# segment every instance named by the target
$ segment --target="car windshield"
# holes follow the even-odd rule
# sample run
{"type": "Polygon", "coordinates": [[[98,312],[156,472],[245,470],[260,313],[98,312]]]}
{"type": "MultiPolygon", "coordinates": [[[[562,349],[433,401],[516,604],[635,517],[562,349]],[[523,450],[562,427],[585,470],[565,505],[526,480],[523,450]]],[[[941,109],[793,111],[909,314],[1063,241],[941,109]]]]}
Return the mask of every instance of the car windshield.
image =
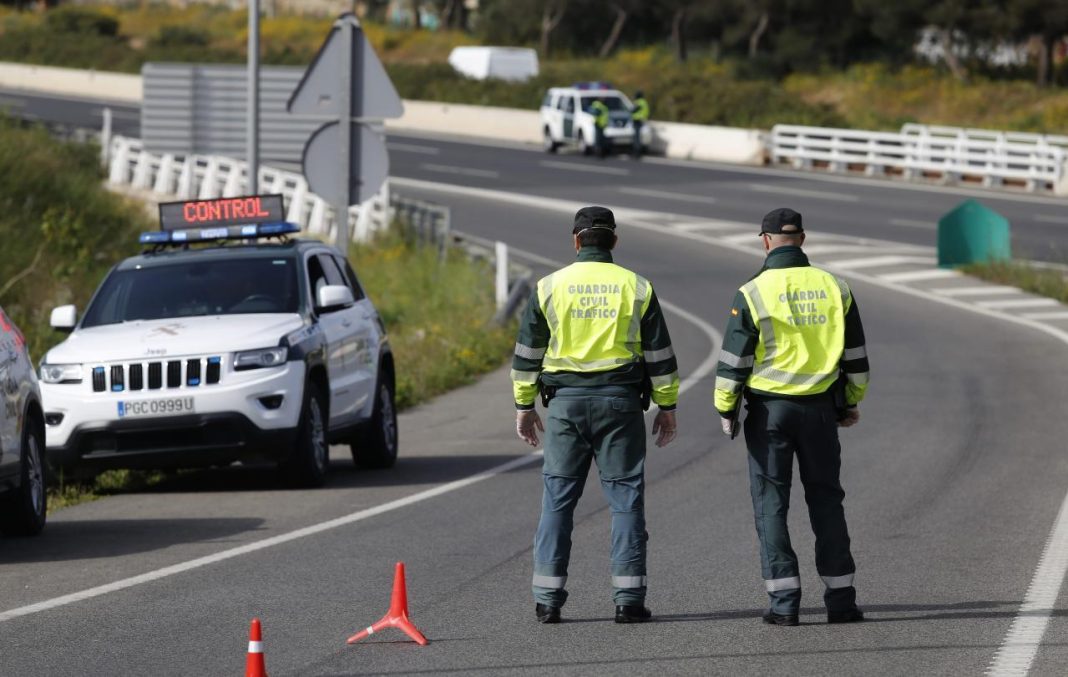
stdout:
{"type": "Polygon", "coordinates": [[[613,96],[609,95],[603,96],[582,96],[582,106],[583,110],[588,110],[595,100],[599,98],[603,100],[610,112],[623,111],[628,111],[629,109],[623,99],[618,96],[613,96]]]}
{"type": "Polygon", "coordinates": [[[298,313],[298,286],[295,259],[259,257],[224,260],[179,262],[114,271],[105,281],[87,311],[82,324],[83,328],[133,321],[197,316],[263,313],[298,313]]]}

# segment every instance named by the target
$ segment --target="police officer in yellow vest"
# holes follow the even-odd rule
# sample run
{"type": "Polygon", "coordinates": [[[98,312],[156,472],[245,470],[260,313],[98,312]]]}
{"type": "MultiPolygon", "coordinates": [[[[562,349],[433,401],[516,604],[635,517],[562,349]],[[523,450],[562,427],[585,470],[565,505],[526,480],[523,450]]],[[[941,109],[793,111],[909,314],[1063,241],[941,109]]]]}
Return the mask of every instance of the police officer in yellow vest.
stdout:
{"type": "Polygon", "coordinates": [[[644,126],[648,121],[650,117],[650,106],[642,91],[636,91],[634,102],[634,108],[631,113],[632,126],[633,130],[632,151],[632,156],[637,159],[641,157],[643,150],[643,145],[641,139],[641,133],[644,126]]]}
{"type": "Polygon", "coordinates": [[[851,426],[861,418],[857,406],[867,390],[869,373],[864,334],[857,305],[845,281],[811,266],[801,248],[805,238],[800,214],[790,209],[777,209],[764,216],[761,233],[768,256],[761,271],[738,291],[734,298],[720,356],[715,387],[715,406],[721,416],[723,431],[732,437],[737,430],[737,413],[744,393],[747,413],[743,427],[749,456],[750,484],[764,580],[771,603],[763,621],[775,625],[797,626],[802,582],[787,526],[793,459],[796,454],[816,544],[816,568],[825,586],[824,600],[829,623],[863,621],[853,585],[855,569],[843,507],[844,492],[839,481],[841,451],[837,428],[851,426]]]}
{"type": "Polygon", "coordinates": [[[611,574],[617,623],[645,622],[652,616],[644,604],[646,593],[646,533],[644,513],[645,407],[649,398],[660,407],[651,429],[659,447],[670,443],[676,435],[675,411],[679,387],[677,365],[666,323],[650,282],[613,262],[612,251],[617,241],[614,213],[603,207],[585,207],[576,214],[573,228],[576,262],[540,280],[530,298],[517,338],[512,374],[518,436],[532,446],[539,445],[537,430],[545,431],[542,515],[535,535],[533,588],[538,622],[558,623],[565,600],[574,512],[592,462],[596,462],[602,487],[611,509],[611,574]],[[544,428],[534,406],[539,390],[549,410],[544,428]]]}
{"type": "Polygon", "coordinates": [[[595,137],[595,146],[598,157],[602,159],[607,155],[608,149],[608,143],[606,134],[606,130],[610,122],[610,111],[608,107],[601,98],[596,98],[590,106],[589,113],[594,117],[595,137]]]}

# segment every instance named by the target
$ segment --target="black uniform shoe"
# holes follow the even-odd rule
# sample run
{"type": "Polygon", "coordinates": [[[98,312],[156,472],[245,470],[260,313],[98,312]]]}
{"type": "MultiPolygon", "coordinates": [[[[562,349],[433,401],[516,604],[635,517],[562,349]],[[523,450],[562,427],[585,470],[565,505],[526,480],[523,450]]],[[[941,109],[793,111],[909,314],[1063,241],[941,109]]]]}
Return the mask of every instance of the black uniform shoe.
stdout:
{"type": "Polygon", "coordinates": [[[834,624],[841,623],[852,623],[864,621],[864,616],[860,608],[854,607],[852,609],[841,611],[828,611],[827,618],[828,623],[834,624]]]}
{"type": "Polygon", "coordinates": [[[648,608],[638,605],[617,605],[615,613],[615,623],[642,623],[652,621],[652,613],[648,608]]]}
{"type": "Polygon", "coordinates": [[[561,612],[559,607],[554,607],[538,603],[535,609],[537,619],[539,623],[548,624],[556,624],[561,622],[561,612]]]}
{"type": "Polygon", "coordinates": [[[799,619],[797,614],[787,615],[779,614],[769,610],[763,614],[762,619],[765,624],[781,626],[799,626],[799,619]]]}

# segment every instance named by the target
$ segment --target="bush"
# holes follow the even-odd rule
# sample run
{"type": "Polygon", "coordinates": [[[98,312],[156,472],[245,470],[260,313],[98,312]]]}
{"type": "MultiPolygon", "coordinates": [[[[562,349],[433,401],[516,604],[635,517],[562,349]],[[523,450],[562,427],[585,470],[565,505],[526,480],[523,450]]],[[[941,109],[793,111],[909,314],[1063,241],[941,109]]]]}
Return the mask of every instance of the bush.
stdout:
{"type": "Polygon", "coordinates": [[[114,37],[118,35],[119,21],[113,16],[88,8],[65,5],[49,11],[45,16],[45,25],[51,32],[81,35],[92,35],[114,37]]]}
{"type": "Polygon", "coordinates": [[[158,34],[152,41],[152,46],[160,48],[181,47],[206,47],[210,41],[208,33],[200,29],[182,25],[166,25],[161,28],[158,34]]]}
{"type": "Polygon", "coordinates": [[[137,250],[137,233],[149,228],[142,209],[107,191],[103,185],[97,147],[57,142],[41,129],[23,128],[0,117],[0,243],[0,303],[25,333],[32,358],[39,360],[47,348],[62,339],[48,327],[50,309],[55,306],[73,302],[82,308],[111,264],[137,250]]]}

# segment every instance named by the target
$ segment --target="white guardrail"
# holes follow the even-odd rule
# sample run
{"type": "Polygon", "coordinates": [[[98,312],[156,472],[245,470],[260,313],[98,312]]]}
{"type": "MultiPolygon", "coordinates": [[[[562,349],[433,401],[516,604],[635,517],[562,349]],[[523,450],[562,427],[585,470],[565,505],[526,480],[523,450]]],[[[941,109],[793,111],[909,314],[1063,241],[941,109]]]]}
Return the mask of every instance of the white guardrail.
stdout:
{"type": "Polygon", "coordinates": [[[799,169],[825,168],[833,172],[861,171],[869,176],[897,173],[907,179],[937,179],[944,183],[976,182],[988,188],[1012,184],[1022,185],[1029,191],[1047,191],[1068,195],[1068,174],[1065,163],[1068,156],[1068,138],[915,125],[906,125],[899,133],[786,125],[776,125],[769,136],[768,153],[772,164],[788,163],[799,169]]]}
{"type": "MultiPolygon", "coordinates": [[[[177,156],[168,154],[158,155],[145,150],[140,140],[116,136],[107,141],[106,165],[109,183],[126,185],[179,199],[206,199],[218,197],[232,197],[246,194],[246,163],[232,158],[199,155],[177,156]]],[[[300,174],[261,165],[259,173],[260,192],[284,194],[287,206],[287,220],[300,225],[307,232],[334,238],[336,226],[334,210],[328,203],[310,191],[305,178],[300,174]]],[[[376,232],[388,228],[390,217],[390,196],[388,180],[377,195],[361,205],[350,207],[348,223],[353,241],[368,241],[376,232]]]]}

